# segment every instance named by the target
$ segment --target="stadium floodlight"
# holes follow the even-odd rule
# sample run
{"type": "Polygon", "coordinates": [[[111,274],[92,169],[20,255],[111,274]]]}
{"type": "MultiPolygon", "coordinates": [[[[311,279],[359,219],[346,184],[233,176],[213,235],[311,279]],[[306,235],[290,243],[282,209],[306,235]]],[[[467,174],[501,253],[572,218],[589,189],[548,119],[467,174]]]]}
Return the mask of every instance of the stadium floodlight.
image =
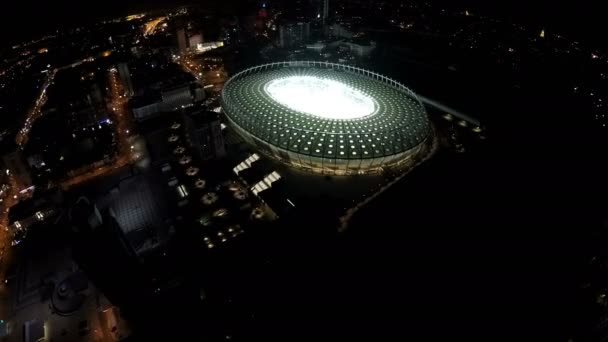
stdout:
{"type": "Polygon", "coordinates": [[[274,80],[270,82],[266,85],[266,91],[274,100],[294,110],[315,116],[328,119],[344,120],[357,119],[365,117],[375,113],[377,107],[372,98],[345,84],[334,80],[310,76],[291,76],[274,80]]]}

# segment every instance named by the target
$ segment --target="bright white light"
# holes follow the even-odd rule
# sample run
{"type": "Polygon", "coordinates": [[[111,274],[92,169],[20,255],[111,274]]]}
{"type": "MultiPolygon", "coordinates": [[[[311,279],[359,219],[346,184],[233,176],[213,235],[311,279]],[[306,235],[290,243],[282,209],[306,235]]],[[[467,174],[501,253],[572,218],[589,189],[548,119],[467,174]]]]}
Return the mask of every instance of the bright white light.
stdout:
{"type": "Polygon", "coordinates": [[[292,76],[274,80],[268,83],[265,87],[266,92],[276,101],[294,110],[323,118],[332,119],[344,120],[361,118],[375,113],[377,107],[372,98],[340,82],[327,79],[309,76],[292,76]]]}

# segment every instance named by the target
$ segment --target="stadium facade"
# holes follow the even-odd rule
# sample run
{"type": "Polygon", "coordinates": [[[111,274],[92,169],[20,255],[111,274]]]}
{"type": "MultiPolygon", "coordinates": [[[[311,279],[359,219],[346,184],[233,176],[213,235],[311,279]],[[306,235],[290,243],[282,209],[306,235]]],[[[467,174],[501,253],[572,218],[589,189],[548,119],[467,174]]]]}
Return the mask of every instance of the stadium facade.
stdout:
{"type": "Polygon", "coordinates": [[[230,124],[243,139],[264,154],[287,164],[313,172],[334,175],[347,175],[377,173],[387,168],[414,166],[431,148],[433,131],[424,106],[415,93],[400,83],[373,72],[350,66],[323,62],[301,61],[266,64],[245,70],[233,76],[224,86],[221,98],[222,108],[230,124]]]}

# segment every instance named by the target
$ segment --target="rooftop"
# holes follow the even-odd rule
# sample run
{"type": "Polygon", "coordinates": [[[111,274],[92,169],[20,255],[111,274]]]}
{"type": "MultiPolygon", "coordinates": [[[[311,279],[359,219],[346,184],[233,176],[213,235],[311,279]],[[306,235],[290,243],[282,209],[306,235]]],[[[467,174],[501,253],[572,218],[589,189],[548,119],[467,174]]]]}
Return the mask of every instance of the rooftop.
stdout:
{"type": "Polygon", "coordinates": [[[111,208],[123,232],[135,250],[139,253],[152,249],[163,241],[168,230],[169,214],[163,191],[159,177],[152,172],[128,178],[122,181],[105,196],[98,204],[100,209],[111,208]]]}
{"type": "Polygon", "coordinates": [[[393,155],[409,150],[424,142],[431,130],[425,108],[415,94],[401,84],[377,74],[361,69],[329,63],[309,62],[289,62],[265,65],[246,70],[236,75],[226,83],[222,95],[222,107],[230,121],[262,141],[292,152],[331,159],[366,159],[393,155]],[[336,99],[340,100],[337,107],[336,99]]]}

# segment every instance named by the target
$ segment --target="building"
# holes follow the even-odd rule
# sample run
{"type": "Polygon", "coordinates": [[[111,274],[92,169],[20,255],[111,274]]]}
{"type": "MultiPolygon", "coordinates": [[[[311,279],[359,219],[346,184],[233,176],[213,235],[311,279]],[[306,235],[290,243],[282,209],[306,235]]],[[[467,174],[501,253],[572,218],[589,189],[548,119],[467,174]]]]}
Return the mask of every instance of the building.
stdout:
{"type": "Polygon", "coordinates": [[[225,46],[223,45],[225,44],[221,41],[217,41],[219,42],[210,42],[198,44],[194,47],[195,51],[201,53],[205,52],[225,46]]]}
{"type": "Polygon", "coordinates": [[[285,48],[296,47],[306,44],[310,37],[310,22],[292,22],[290,23],[282,24],[279,29],[279,39],[278,46],[285,48]]]}
{"type": "Polygon", "coordinates": [[[134,97],[131,101],[130,107],[132,108],[134,118],[138,121],[141,121],[146,119],[152,117],[160,112],[161,99],[159,94],[148,94],[146,95],[134,97]]]}
{"type": "Polygon", "coordinates": [[[134,90],[130,72],[127,63],[119,63],[118,65],[118,69],[119,75],[123,84],[125,88],[125,95],[128,97],[132,97],[134,94],[134,90]]]}
{"type": "Polygon", "coordinates": [[[13,228],[18,227],[22,229],[27,229],[36,224],[45,222],[54,217],[59,211],[57,208],[60,208],[64,200],[63,192],[59,189],[47,190],[42,189],[36,192],[35,196],[21,200],[10,208],[8,215],[9,227],[13,228]],[[15,223],[20,221],[20,223],[15,223]]]}
{"type": "MultiPolygon", "coordinates": [[[[144,137],[150,161],[153,167],[157,167],[160,165],[171,162],[174,157],[173,149],[167,142],[167,137],[172,135],[172,126],[176,121],[176,115],[164,115],[162,116],[157,116],[148,120],[139,123],[138,128],[139,134],[144,137]]],[[[179,124],[181,128],[181,122],[179,124]]]]}
{"type": "Polygon", "coordinates": [[[376,47],[376,43],[372,41],[373,42],[345,42],[344,45],[347,46],[352,54],[359,57],[366,57],[370,56],[373,51],[374,51],[376,47]]]}
{"type": "Polygon", "coordinates": [[[192,85],[192,93],[193,99],[195,103],[205,100],[206,96],[204,88],[197,83],[196,83],[192,85]]]}
{"type": "Polygon", "coordinates": [[[137,121],[142,121],[157,115],[163,112],[170,112],[190,106],[205,99],[205,93],[203,88],[197,83],[185,83],[166,87],[159,92],[150,92],[146,95],[133,98],[131,102],[131,106],[134,117],[137,121]]]}
{"type": "Polygon", "coordinates": [[[337,38],[341,38],[352,39],[354,35],[352,31],[348,28],[343,25],[337,23],[332,25],[329,29],[331,33],[331,35],[337,38]]]}
{"type": "Polygon", "coordinates": [[[289,165],[317,173],[343,175],[378,173],[387,168],[415,166],[429,151],[434,140],[432,127],[423,104],[413,92],[401,84],[384,76],[362,69],[338,64],[308,61],[304,62],[286,62],[267,64],[245,70],[235,75],[225,84],[221,98],[222,107],[230,124],[243,139],[260,152],[269,157],[289,165]]]}
{"type": "Polygon", "coordinates": [[[40,169],[46,165],[43,159],[42,158],[41,154],[36,154],[28,156],[27,161],[29,167],[32,168],[40,169]]]}
{"type": "Polygon", "coordinates": [[[34,319],[25,322],[23,326],[23,341],[27,342],[31,342],[44,341],[46,338],[44,324],[44,322],[39,320],[34,319]]]}
{"type": "Polygon", "coordinates": [[[162,105],[161,106],[162,110],[167,111],[175,110],[187,106],[192,105],[193,100],[189,84],[185,84],[176,86],[163,89],[161,92],[162,105]]]}
{"type": "MultiPolygon", "coordinates": [[[[91,107],[98,108],[104,107],[105,106],[105,102],[99,86],[96,82],[91,87],[89,92],[87,95],[87,101],[91,107]]],[[[130,77],[129,80],[130,82],[130,77]]]]}
{"type": "Polygon", "coordinates": [[[67,119],[71,128],[74,130],[80,130],[87,129],[91,127],[96,127],[102,123],[106,122],[109,118],[107,112],[98,110],[96,108],[85,106],[80,110],[72,112],[67,115],[67,119]]]}
{"type": "Polygon", "coordinates": [[[313,5],[313,0],[291,0],[285,4],[289,6],[284,6],[283,11],[284,17],[294,21],[302,21],[309,20],[313,15],[316,16],[315,9],[313,5]]]}
{"type": "Polygon", "coordinates": [[[318,53],[320,53],[326,48],[326,44],[322,42],[317,42],[309,44],[306,45],[306,49],[314,51],[318,53]]]}
{"type": "Polygon", "coordinates": [[[203,38],[202,34],[196,34],[189,37],[189,46],[191,49],[195,49],[198,46],[203,43],[203,38]]]}
{"type": "Polygon", "coordinates": [[[32,185],[32,179],[21,149],[16,148],[14,151],[4,155],[3,157],[3,161],[6,168],[6,172],[14,177],[15,182],[17,186],[20,191],[26,189],[30,188],[32,185]]]}
{"type": "Polygon", "coordinates": [[[184,112],[184,121],[186,130],[191,142],[193,150],[203,160],[210,160],[224,157],[226,154],[224,139],[219,118],[218,113],[200,108],[189,110],[184,112]]]}
{"type": "Polygon", "coordinates": [[[103,213],[106,209],[112,218],[116,222],[121,236],[127,245],[128,250],[140,259],[164,244],[168,238],[170,216],[165,198],[157,195],[163,193],[162,179],[154,172],[146,172],[123,179],[104,196],[96,202],[103,213]]]}
{"type": "Polygon", "coordinates": [[[178,29],[176,34],[177,38],[177,42],[178,48],[179,53],[182,54],[188,49],[188,42],[185,29],[181,28],[179,29],[178,29]]]}
{"type": "Polygon", "coordinates": [[[68,215],[73,228],[74,236],[74,242],[73,255],[76,262],[98,288],[114,303],[127,303],[133,300],[143,285],[138,271],[140,262],[134,249],[123,232],[114,212],[110,209],[100,210],[97,205],[85,197],[81,197],[69,210],[68,215]]]}

